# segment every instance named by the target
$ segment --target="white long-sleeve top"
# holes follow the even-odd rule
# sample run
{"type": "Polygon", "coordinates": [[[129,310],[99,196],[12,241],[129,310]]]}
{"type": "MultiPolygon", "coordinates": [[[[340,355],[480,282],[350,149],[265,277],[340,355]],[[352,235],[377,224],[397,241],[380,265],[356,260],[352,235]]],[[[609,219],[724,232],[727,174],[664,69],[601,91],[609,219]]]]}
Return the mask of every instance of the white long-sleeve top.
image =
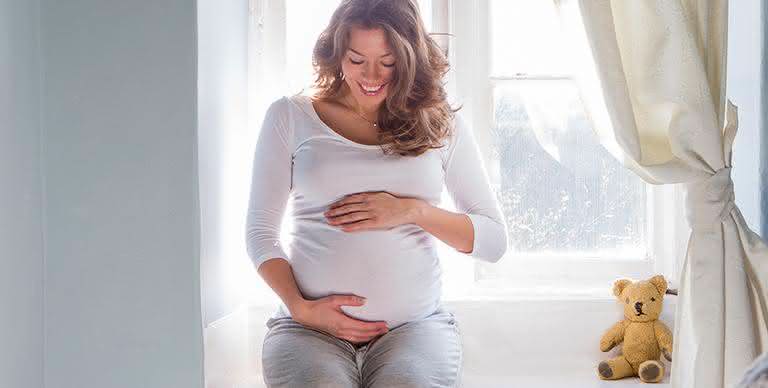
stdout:
{"type": "MultiPolygon", "coordinates": [[[[298,287],[305,298],[315,299],[334,294],[356,295],[368,298],[364,306],[342,306],[342,310],[351,317],[369,321],[385,320],[390,328],[431,315],[441,303],[441,270],[434,237],[415,224],[405,224],[387,230],[381,229],[346,232],[328,222],[323,214],[331,204],[350,194],[368,191],[387,191],[393,195],[420,198],[437,207],[444,186],[458,211],[467,214],[471,220],[474,232],[473,250],[466,255],[489,262],[499,261],[507,249],[507,226],[489,182],[474,136],[460,114],[456,114],[454,135],[446,139],[444,148],[432,149],[417,157],[384,154],[379,146],[357,143],[334,131],[321,120],[307,95],[283,96],[271,104],[266,112],[255,149],[246,232],[247,251],[256,268],[269,259],[284,258],[290,263],[298,287]],[[283,248],[280,237],[282,219],[288,200],[292,201],[292,219],[291,242],[283,248]]],[[[288,309],[282,303],[272,317],[290,316],[288,309]]]]}

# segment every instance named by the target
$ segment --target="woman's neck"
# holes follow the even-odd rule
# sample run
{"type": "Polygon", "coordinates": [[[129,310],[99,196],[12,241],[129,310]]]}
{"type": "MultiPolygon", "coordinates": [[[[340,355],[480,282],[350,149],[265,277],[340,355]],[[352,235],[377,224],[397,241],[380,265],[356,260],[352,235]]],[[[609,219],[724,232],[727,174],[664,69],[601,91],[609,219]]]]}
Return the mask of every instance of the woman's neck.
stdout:
{"type": "Polygon", "coordinates": [[[378,113],[381,103],[377,104],[373,106],[365,106],[360,104],[357,100],[351,93],[351,92],[347,86],[345,93],[340,96],[340,102],[355,112],[359,113],[363,115],[367,118],[371,120],[377,120],[378,113]]]}

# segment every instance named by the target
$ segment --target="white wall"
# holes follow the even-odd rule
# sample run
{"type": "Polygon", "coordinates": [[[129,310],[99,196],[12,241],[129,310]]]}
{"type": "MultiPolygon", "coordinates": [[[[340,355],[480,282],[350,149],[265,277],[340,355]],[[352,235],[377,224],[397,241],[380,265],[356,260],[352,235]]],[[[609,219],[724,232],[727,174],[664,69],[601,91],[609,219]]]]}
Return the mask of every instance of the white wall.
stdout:
{"type": "Polygon", "coordinates": [[[39,0],[0,0],[0,387],[43,388],[43,290],[42,199],[40,144],[40,99],[39,0]]]}
{"type": "Polygon", "coordinates": [[[203,364],[199,277],[199,223],[196,144],[196,1],[174,0],[131,1],[117,0],[42,0],[43,89],[44,137],[47,209],[45,287],[45,379],[47,388],[138,388],[199,388],[203,386],[203,364]]]}
{"type": "Polygon", "coordinates": [[[762,96],[761,81],[763,74],[761,66],[763,55],[763,41],[760,37],[764,34],[761,22],[761,0],[739,0],[729,2],[729,20],[727,78],[727,95],[739,109],[739,126],[734,145],[733,165],[732,176],[735,187],[736,202],[751,229],[765,238],[768,231],[762,227],[768,220],[768,206],[761,210],[761,196],[768,195],[766,190],[768,168],[765,164],[765,157],[761,158],[761,154],[768,153],[768,148],[761,147],[761,143],[767,143],[765,131],[761,130],[763,122],[760,118],[763,111],[761,106],[762,96]]]}

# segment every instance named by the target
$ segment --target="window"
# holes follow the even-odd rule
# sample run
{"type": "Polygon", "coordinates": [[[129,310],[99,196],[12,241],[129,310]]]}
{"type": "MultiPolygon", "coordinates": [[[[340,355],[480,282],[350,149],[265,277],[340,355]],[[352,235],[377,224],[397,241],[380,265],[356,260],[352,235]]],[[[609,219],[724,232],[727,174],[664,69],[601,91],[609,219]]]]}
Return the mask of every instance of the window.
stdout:
{"type": "MultiPolygon", "coordinates": [[[[486,169],[509,226],[510,250],[500,262],[492,264],[475,260],[438,241],[443,270],[445,300],[562,294],[575,295],[608,294],[612,280],[621,276],[642,277],[658,271],[674,279],[674,257],[681,257],[684,247],[679,243],[682,229],[681,194],[674,185],[658,186],[647,184],[624,167],[599,144],[579,98],[579,92],[569,72],[568,61],[561,46],[560,30],[554,2],[539,0],[419,0],[425,24],[448,54],[452,67],[446,81],[451,103],[464,106],[461,112],[472,125],[477,140],[484,153],[486,169]]],[[[251,74],[270,74],[270,78],[252,84],[253,117],[258,121],[266,103],[284,94],[295,93],[312,81],[311,52],[319,32],[324,28],[340,0],[252,0],[253,24],[259,29],[252,39],[252,65],[261,66],[261,71],[253,70],[251,74]]],[[[456,210],[444,191],[441,207],[456,210]]],[[[276,297],[266,287],[260,296],[276,297]]],[[[290,227],[288,216],[283,226],[290,227]]]]}
{"type": "Polygon", "coordinates": [[[447,24],[453,35],[449,52],[454,74],[448,78],[453,82],[455,103],[462,104],[484,155],[486,169],[509,226],[509,252],[500,262],[492,264],[463,258],[445,246],[443,252],[447,299],[506,297],[525,295],[604,295],[610,292],[610,282],[619,276],[643,277],[659,271],[674,280],[674,257],[680,257],[681,248],[673,236],[681,236],[683,227],[673,214],[683,218],[678,204],[682,202],[678,188],[649,185],[626,168],[599,144],[581,101],[564,49],[555,2],[538,0],[469,0],[437,2],[433,6],[434,15],[449,15],[447,24]],[[438,6],[450,7],[448,12],[437,10],[438,6]]]}

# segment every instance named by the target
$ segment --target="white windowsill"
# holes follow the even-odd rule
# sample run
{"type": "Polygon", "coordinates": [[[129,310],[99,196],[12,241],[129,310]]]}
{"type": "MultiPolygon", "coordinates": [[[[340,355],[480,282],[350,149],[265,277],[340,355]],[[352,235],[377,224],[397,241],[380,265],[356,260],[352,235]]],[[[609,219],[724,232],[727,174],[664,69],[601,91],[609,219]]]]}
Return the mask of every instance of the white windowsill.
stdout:
{"type": "MultiPolygon", "coordinates": [[[[613,357],[617,354],[618,348],[604,354],[598,350],[599,338],[613,323],[622,318],[621,308],[614,298],[570,294],[556,295],[542,294],[502,299],[445,300],[446,307],[456,315],[462,335],[464,358],[462,369],[462,386],[466,388],[509,386],[553,388],[568,387],[631,387],[643,385],[638,378],[629,378],[617,381],[602,381],[595,375],[595,368],[599,361],[613,357]]],[[[249,388],[264,387],[261,381],[261,347],[266,330],[265,322],[276,306],[271,304],[244,307],[206,328],[206,377],[218,386],[249,388]],[[225,381],[227,385],[218,385],[225,381]]],[[[661,319],[673,330],[676,296],[667,296],[661,319]]],[[[658,386],[669,386],[669,364],[665,362],[666,378],[658,386]]]]}

